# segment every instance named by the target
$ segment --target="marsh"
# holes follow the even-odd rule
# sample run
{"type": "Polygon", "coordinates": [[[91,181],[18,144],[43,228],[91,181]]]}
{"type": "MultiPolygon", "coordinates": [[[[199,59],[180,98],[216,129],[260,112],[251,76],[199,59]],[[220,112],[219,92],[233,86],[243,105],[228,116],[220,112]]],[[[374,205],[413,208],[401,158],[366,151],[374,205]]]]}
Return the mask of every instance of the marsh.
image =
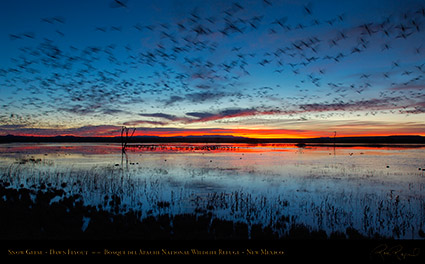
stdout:
{"type": "MultiPolygon", "coordinates": [[[[258,229],[271,231],[274,238],[290,237],[292,231],[314,233],[326,238],[344,236],[350,233],[363,238],[382,237],[400,239],[420,239],[424,237],[425,215],[425,158],[425,147],[397,146],[319,146],[299,147],[293,144],[226,144],[174,143],[130,146],[124,156],[118,143],[15,143],[0,145],[0,161],[3,204],[11,203],[13,196],[8,196],[6,190],[27,191],[31,207],[36,207],[44,193],[44,205],[53,207],[57,204],[73,199],[73,206],[102,212],[111,216],[131,215],[140,221],[167,221],[170,228],[204,221],[208,230],[214,229],[214,224],[232,223],[234,232],[238,223],[246,239],[255,239],[258,229]]],[[[92,230],[97,222],[93,214],[79,212],[78,231],[92,230]]]]}

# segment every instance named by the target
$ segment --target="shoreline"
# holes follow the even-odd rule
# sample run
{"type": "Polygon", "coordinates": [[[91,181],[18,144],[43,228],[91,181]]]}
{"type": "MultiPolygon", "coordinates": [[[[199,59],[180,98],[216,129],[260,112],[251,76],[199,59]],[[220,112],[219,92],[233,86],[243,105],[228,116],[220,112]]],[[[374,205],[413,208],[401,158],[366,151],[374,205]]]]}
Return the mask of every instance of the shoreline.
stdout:
{"type": "MultiPolygon", "coordinates": [[[[330,146],[336,146],[339,144],[348,144],[351,146],[360,146],[365,144],[378,146],[389,145],[402,145],[425,146],[425,137],[419,136],[388,136],[366,137],[339,137],[333,138],[329,137],[311,138],[299,138],[295,139],[287,138],[263,139],[259,138],[250,138],[227,136],[229,137],[217,136],[196,136],[174,137],[135,136],[126,140],[126,144],[143,143],[218,143],[238,143],[255,144],[278,143],[299,144],[300,146],[305,145],[326,144],[330,146]]],[[[18,136],[8,135],[6,136],[0,136],[0,144],[15,143],[122,143],[122,137],[86,137],[64,136],[41,137],[31,136],[18,136]]]]}

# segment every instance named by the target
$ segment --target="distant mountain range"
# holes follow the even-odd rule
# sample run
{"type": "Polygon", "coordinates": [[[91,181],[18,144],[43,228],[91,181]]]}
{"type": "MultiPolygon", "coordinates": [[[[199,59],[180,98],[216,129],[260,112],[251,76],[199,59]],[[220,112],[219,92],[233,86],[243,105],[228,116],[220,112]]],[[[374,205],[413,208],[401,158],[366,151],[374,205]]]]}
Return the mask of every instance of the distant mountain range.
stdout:
{"type": "MultiPolygon", "coordinates": [[[[206,135],[204,136],[185,136],[169,137],[147,136],[135,136],[130,139],[128,143],[204,143],[286,143],[309,144],[335,144],[333,143],[358,144],[366,143],[369,144],[425,144],[425,137],[421,136],[407,136],[401,135],[369,137],[327,137],[300,139],[290,139],[286,138],[276,139],[255,139],[242,137],[213,135],[215,136],[206,135]]],[[[8,136],[0,136],[0,143],[27,142],[100,142],[121,143],[121,137],[85,137],[65,136],[43,137],[6,135],[8,136]]]]}

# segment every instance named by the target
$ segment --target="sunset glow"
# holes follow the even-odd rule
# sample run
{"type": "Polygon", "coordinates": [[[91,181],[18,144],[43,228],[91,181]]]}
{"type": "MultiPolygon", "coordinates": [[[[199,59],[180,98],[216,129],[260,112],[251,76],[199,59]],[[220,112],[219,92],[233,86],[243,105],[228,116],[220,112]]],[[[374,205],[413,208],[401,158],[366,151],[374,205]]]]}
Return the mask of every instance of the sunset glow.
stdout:
{"type": "Polygon", "coordinates": [[[424,40],[425,12],[423,1],[322,1],[318,2],[277,0],[221,1],[78,1],[19,0],[5,2],[0,12],[1,31],[0,68],[0,135],[37,136],[119,137],[122,126],[136,128],[135,136],[181,137],[190,136],[228,136],[254,138],[306,138],[344,136],[425,135],[425,55],[424,40]]]}

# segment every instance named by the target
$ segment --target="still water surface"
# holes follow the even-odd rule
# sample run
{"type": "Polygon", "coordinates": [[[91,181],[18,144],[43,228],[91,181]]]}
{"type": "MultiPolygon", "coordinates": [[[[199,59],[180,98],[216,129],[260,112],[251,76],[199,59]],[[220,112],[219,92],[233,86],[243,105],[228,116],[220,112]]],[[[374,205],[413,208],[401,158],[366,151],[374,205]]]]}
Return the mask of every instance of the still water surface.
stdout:
{"type": "Polygon", "coordinates": [[[291,144],[147,144],[133,146],[122,156],[120,144],[68,143],[56,143],[34,144],[0,144],[0,161],[1,177],[17,188],[23,187],[37,189],[44,185],[64,189],[69,195],[81,194],[85,204],[109,210],[115,210],[108,201],[113,194],[121,197],[118,211],[139,210],[143,218],[150,215],[188,213],[195,214],[212,213],[214,217],[251,224],[273,225],[278,222],[288,227],[301,224],[312,230],[323,230],[328,233],[345,231],[347,227],[352,227],[367,236],[379,235],[395,238],[418,239],[425,228],[425,147],[371,147],[367,145],[354,147],[333,146],[319,146],[300,148],[291,144]]]}

